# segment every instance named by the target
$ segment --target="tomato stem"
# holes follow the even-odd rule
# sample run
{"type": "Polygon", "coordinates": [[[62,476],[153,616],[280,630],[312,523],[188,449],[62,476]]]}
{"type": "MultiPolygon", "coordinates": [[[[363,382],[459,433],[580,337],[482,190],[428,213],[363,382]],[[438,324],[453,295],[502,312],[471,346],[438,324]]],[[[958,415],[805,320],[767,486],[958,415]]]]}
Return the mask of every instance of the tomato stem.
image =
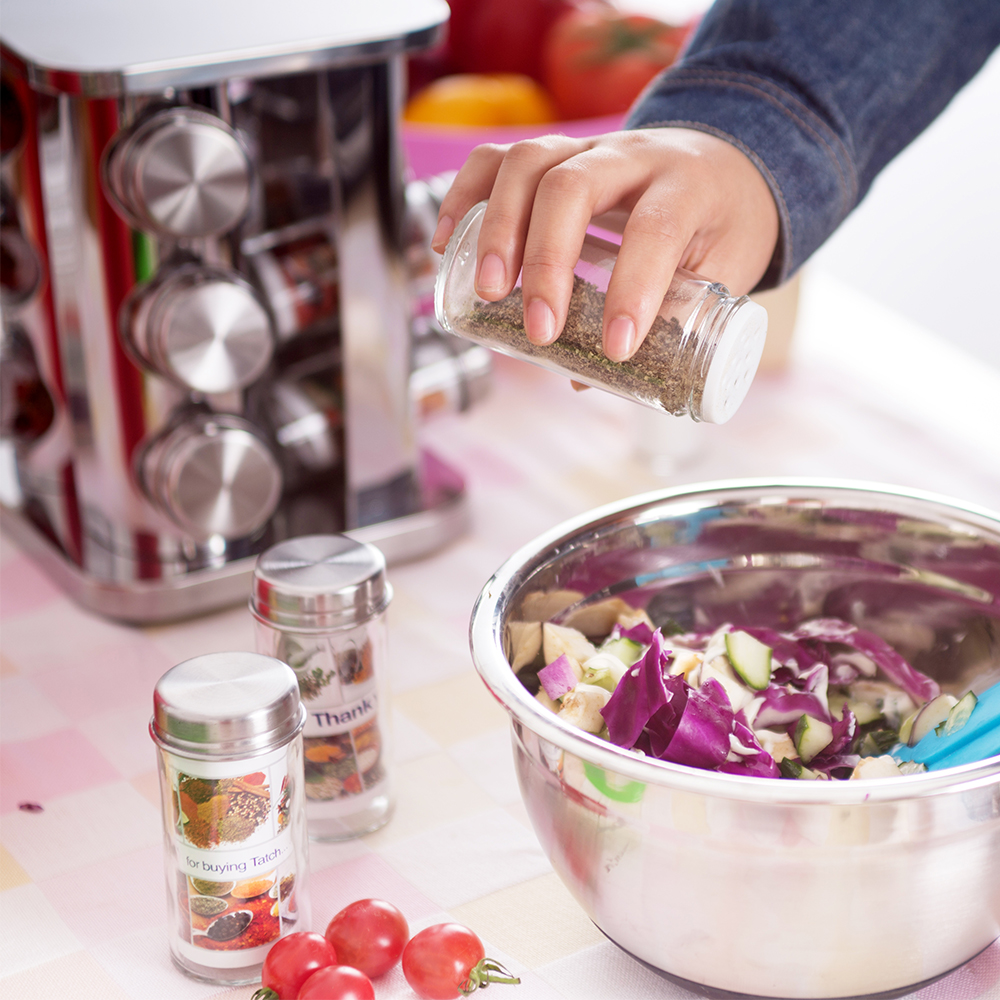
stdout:
{"type": "Polygon", "coordinates": [[[273,990],[267,987],[261,987],[251,996],[250,1000],[280,1000],[279,995],[273,990]]]}
{"type": "Polygon", "coordinates": [[[467,997],[480,988],[485,988],[491,983],[516,985],[520,983],[520,978],[514,976],[500,964],[489,958],[484,958],[475,966],[471,969],[467,980],[459,986],[459,990],[462,995],[467,997]]]}

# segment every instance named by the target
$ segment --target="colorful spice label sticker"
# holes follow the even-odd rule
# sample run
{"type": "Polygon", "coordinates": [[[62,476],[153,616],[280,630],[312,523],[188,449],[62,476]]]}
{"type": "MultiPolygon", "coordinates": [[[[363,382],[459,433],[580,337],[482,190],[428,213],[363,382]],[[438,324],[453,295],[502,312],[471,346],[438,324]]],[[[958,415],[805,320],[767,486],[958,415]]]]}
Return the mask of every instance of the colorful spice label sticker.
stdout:
{"type": "Polygon", "coordinates": [[[379,725],[379,704],[375,670],[376,653],[371,637],[361,628],[354,639],[283,635],[277,651],[293,667],[299,680],[300,693],[307,712],[304,734],[305,794],[309,803],[326,802],[325,816],[346,814],[363,807],[366,800],[384,792],[387,775],[384,760],[384,740],[379,725]]]}
{"type": "Polygon", "coordinates": [[[173,820],[178,948],[183,956],[202,965],[223,968],[243,967],[261,962],[269,944],[299,921],[296,885],[298,864],[289,813],[292,791],[287,758],[284,753],[253,771],[227,774],[240,764],[196,761],[164,753],[165,787],[173,820]]]}

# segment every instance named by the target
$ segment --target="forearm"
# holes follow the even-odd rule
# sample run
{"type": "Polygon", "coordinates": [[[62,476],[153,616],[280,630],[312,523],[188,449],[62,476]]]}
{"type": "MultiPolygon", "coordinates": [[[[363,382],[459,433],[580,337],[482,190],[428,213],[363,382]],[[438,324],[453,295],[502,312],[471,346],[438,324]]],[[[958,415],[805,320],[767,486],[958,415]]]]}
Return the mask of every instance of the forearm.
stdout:
{"type": "Polygon", "coordinates": [[[683,60],[659,77],[629,115],[628,128],[679,125],[708,131],[732,142],[752,159],[767,181],[778,207],[782,238],[761,288],[785,280],[813,253],[863,197],[878,172],[938,115],[952,97],[977,71],[1000,42],[1000,2],[993,0],[760,0],[719,0],[706,15],[683,60]]]}

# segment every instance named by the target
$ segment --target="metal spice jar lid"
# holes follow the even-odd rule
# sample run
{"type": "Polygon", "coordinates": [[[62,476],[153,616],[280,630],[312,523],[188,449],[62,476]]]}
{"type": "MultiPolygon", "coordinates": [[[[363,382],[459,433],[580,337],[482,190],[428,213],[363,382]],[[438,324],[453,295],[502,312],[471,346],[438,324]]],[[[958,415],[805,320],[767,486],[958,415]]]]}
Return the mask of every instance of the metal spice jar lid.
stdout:
{"type": "Polygon", "coordinates": [[[306,712],[300,701],[298,682],[292,669],[279,660],[262,654],[238,651],[206,654],[184,661],[167,671],[156,684],[150,733],[155,742],[164,749],[188,757],[237,758],[275,749],[292,740],[305,724],[306,712]]]}
{"type": "Polygon", "coordinates": [[[250,608],[257,619],[273,627],[296,630],[335,629],[358,626],[382,613],[391,601],[392,589],[386,579],[384,556],[378,548],[343,535],[312,535],[290,539],[268,549],[259,557],[254,574],[250,608]]]}

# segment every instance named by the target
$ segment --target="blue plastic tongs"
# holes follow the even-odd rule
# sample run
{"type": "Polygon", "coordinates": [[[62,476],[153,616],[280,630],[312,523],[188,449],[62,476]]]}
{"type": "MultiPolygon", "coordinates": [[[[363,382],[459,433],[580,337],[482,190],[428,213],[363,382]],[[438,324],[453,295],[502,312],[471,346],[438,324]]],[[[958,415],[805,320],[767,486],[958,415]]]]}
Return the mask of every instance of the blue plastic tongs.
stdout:
{"type": "Polygon", "coordinates": [[[952,727],[944,723],[929,731],[913,746],[898,744],[889,751],[897,761],[911,760],[923,764],[930,770],[952,767],[983,760],[1000,754],[1000,683],[995,683],[980,695],[964,724],[952,727]]]}

